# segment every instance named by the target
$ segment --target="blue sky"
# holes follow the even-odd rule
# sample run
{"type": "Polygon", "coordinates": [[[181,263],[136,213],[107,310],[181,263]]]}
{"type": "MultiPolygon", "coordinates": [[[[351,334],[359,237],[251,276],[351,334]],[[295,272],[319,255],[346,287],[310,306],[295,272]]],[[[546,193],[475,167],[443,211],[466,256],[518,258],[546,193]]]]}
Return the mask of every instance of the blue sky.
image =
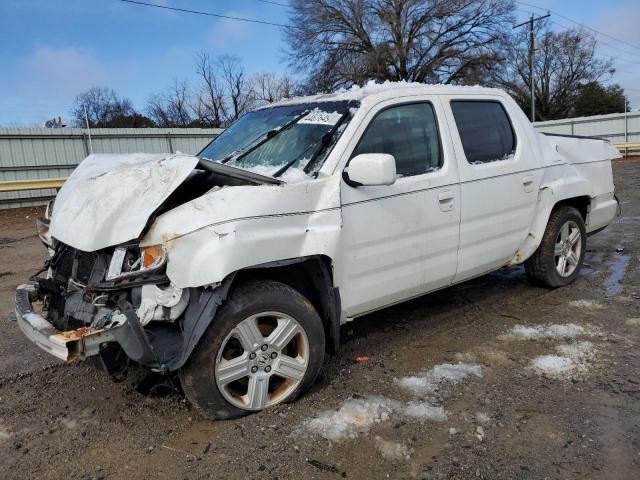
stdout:
{"type": "MultiPolygon", "coordinates": [[[[132,100],[137,109],[143,109],[150,94],[160,91],[175,79],[194,79],[194,57],[201,51],[237,55],[250,73],[266,71],[287,72],[282,34],[277,27],[174,12],[123,3],[117,0],[0,0],[0,57],[2,64],[0,75],[0,126],[35,126],[58,114],[68,121],[70,106],[75,95],[91,86],[106,85],[132,100]]],[[[640,0],[587,1],[581,0],[531,0],[526,2],[550,9],[640,47],[640,29],[636,25],[640,14],[640,0]]],[[[287,23],[287,8],[255,0],[148,0],[154,3],[281,23],[287,23]]],[[[618,72],[612,80],[626,87],[634,108],[640,107],[640,50],[603,36],[599,55],[616,55],[618,72]]],[[[523,17],[530,11],[541,12],[519,3],[517,14],[523,17]]],[[[572,26],[568,20],[553,16],[560,25],[572,26]]],[[[275,0],[284,4],[288,0],[275,0]]]]}

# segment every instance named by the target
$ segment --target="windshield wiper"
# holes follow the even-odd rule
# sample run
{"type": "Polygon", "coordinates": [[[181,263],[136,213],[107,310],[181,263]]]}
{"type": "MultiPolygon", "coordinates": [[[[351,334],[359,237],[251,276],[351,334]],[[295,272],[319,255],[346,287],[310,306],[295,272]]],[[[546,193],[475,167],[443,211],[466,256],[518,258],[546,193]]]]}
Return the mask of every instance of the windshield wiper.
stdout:
{"type": "Polygon", "coordinates": [[[334,125],[321,137],[320,141],[312,144],[299,155],[287,163],[272,175],[275,179],[279,177],[288,170],[291,166],[297,162],[299,158],[305,154],[308,150],[320,144],[318,149],[317,147],[314,152],[303,168],[304,173],[308,173],[307,168],[308,166],[312,165],[324,148],[329,143],[335,132],[339,127],[347,116],[348,114],[348,110],[346,110],[334,125]]]}
{"type": "Polygon", "coordinates": [[[224,158],[220,163],[226,163],[232,160],[237,162],[255,150],[268,141],[272,139],[284,131],[290,128],[298,122],[302,118],[308,114],[310,110],[306,110],[279,128],[267,131],[264,135],[260,137],[260,140],[255,143],[250,144],[246,149],[239,154],[235,156],[232,154],[224,158]]]}

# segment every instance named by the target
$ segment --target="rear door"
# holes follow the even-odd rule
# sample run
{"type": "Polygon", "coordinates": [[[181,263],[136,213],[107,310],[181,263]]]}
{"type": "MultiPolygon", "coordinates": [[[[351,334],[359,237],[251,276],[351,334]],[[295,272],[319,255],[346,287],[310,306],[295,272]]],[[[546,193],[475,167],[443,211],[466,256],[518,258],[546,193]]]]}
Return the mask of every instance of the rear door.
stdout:
{"type": "Polygon", "coordinates": [[[461,216],[458,267],[455,282],[482,274],[502,266],[512,258],[528,234],[531,222],[533,218],[542,171],[530,145],[527,133],[531,126],[523,124],[524,115],[509,116],[507,99],[489,96],[464,96],[450,96],[445,103],[461,180],[461,216]]]}
{"type": "Polygon", "coordinates": [[[354,137],[349,159],[361,153],[388,153],[395,157],[398,177],[394,185],[353,187],[342,181],[341,188],[343,227],[343,250],[341,298],[345,315],[352,316],[376,309],[451,284],[456,268],[460,213],[458,172],[449,135],[441,127],[445,124],[442,107],[435,96],[411,97],[399,105],[398,100],[383,102],[372,109],[354,137]]]}

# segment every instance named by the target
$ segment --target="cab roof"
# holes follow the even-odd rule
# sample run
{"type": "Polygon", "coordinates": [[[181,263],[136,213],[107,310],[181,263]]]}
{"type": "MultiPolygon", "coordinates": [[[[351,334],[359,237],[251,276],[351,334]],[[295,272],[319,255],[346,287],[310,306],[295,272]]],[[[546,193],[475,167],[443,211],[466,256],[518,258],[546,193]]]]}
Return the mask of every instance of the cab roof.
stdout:
{"type": "Polygon", "coordinates": [[[503,90],[479,86],[456,86],[441,84],[426,84],[414,82],[392,82],[376,83],[370,80],[365,86],[354,86],[349,89],[341,89],[333,93],[322,94],[290,98],[266,105],[261,108],[319,102],[350,101],[356,101],[361,102],[366,99],[374,102],[386,99],[421,94],[447,95],[464,94],[483,94],[504,95],[503,90]]]}

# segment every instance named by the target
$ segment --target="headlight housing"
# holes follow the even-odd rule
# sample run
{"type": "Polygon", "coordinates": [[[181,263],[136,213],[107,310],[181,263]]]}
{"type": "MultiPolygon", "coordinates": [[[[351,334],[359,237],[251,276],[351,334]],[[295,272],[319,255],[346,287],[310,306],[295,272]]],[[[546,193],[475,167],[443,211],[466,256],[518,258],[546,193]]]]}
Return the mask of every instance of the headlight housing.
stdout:
{"type": "Polygon", "coordinates": [[[145,247],[139,247],[136,245],[129,245],[127,246],[117,247],[114,251],[106,275],[106,280],[109,281],[131,277],[151,272],[160,268],[166,263],[167,256],[165,248],[161,245],[157,245],[145,247]]]}
{"type": "Polygon", "coordinates": [[[36,228],[37,234],[40,239],[45,246],[49,248],[54,248],[53,246],[52,239],[49,232],[50,225],[50,221],[45,218],[36,218],[36,228]]]}

